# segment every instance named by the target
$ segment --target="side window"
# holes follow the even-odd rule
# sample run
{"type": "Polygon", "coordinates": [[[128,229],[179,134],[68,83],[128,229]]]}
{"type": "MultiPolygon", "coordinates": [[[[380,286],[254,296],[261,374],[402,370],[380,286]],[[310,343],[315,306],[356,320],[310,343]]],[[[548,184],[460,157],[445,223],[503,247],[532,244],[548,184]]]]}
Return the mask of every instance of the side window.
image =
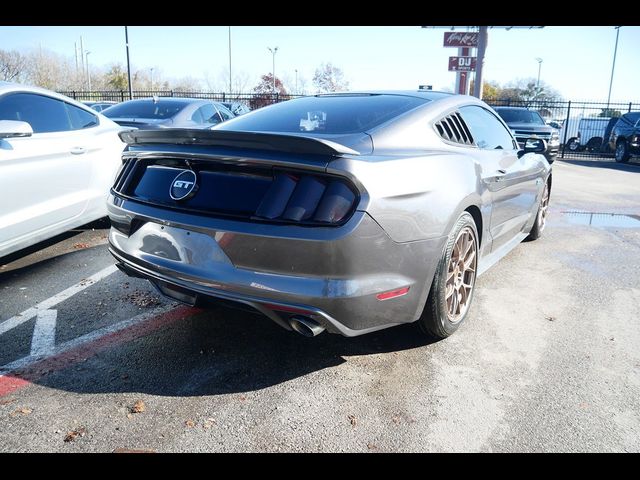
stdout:
{"type": "Polygon", "coordinates": [[[52,98],[41,95],[28,93],[16,93],[6,95],[0,99],[0,119],[5,120],[15,120],[27,122],[31,125],[34,133],[41,133],[67,131],[72,129],[65,102],[52,98]]]}
{"type": "Polygon", "coordinates": [[[194,112],[191,118],[191,120],[195,122],[196,123],[200,123],[198,124],[204,123],[202,111],[202,107],[200,107],[194,112]]]}
{"type": "Polygon", "coordinates": [[[204,123],[209,124],[215,124],[220,123],[220,119],[217,113],[216,109],[213,104],[206,104],[200,108],[203,113],[204,123]]]}
{"type": "Polygon", "coordinates": [[[220,114],[224,122],[225,121],[235,117],[234,116],[227,108],[224,107],[224,106],[218,105],[217,107],[220,114]]]}
{"type": "Polygon", "coordinates": [[[97,117],[93,114],[75,106],[67,103],[65,103],[71,123],[72,129],[76,130],[89,128],[98,125],[98,121],[97,117]]]}
{"type": "Polygon", "coordinates": [[[500,149],[511,150],[517,148],[510,133],[492,113],[482,107],[474,105],[460,107],[459,111],[471,131],[477,146],[482,149],[500,149]]]}

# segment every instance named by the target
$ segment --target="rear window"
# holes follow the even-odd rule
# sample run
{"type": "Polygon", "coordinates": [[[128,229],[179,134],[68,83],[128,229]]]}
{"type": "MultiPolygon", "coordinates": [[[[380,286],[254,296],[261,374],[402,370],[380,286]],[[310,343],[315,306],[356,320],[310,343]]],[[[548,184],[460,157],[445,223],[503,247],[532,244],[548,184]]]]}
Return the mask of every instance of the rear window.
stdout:
{"type": "Polygon", "coordinates": [[[545,124],[542,118],[537,112],[533,111],[526,110],[496,109],[497,112],[503,120],[507,123],[529,123],[534,124],[545,125],[545,124]]]}
{"type": "Polygon", "coordinates": [[[388,95],[349,95],[310,97],[286,101],[278,104],[263,108],[221,124],[215,129],[268,132],[310,132],[326,134],[342,134],[364,132],[431,100],[406,96],[388,95]]]}
{"type": "Polygon", "coordinates": [[[150,100],[148,101],[134,101],[121,103],[109,108],[102,113],[109,118],[134,118],[157,119],[164,119],[171,118],[188,105],[191,102],[169,101],[159,101],[156,103],[150,100]]]}

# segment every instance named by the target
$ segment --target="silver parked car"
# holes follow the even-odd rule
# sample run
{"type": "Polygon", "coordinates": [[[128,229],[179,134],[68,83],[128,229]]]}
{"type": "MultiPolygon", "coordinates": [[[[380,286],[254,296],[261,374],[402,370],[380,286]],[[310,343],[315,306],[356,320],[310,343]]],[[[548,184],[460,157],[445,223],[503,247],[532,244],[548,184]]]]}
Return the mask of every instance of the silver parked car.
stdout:
{"type": "Polygon", "coordinates": [[[102,111],[103,114],[121,126],[134,127],[141,129],[174,128],[198,128],[207,129],[236,116],[221,103],[203,99],[164,97],[154,97],[143,99],[129,100],[110,107],[102,111]]]}
{"type": "Polygon", "coordinates": [[[551,184],[551,168],[542,154],[546,147],[542,139],[528,139],[521,150],[507,126],[488,105],[472,97],[429,91],[328,94],[292,100],[260,109],[220,125],[211,131],[183,130],[136,131],[121,134],[129,146],[108,202],[112,227],[109,237],[110,249],[123,272],[150,280],[163,294],[189,304],[219,299],[244,304],[264,314],[283,327],[311,337],[325,330],[352,337],[395,325],[417,321],[429,334],[443,339],[455,331],[468,315],[477,276],[526,238],[537,239],[545,227],[551,184]]]}

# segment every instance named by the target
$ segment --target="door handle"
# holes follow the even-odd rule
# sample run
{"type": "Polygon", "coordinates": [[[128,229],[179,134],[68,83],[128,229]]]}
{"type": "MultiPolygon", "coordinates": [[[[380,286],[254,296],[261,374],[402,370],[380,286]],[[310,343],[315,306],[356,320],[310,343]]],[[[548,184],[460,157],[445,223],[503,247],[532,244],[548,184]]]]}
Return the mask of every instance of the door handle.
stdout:
{"type": "Polygon", "coordinates": [[[507,171],[504,169],[498,169],[496,172],[495,176],[493,178],[494,181],[497,182],[501,181],[504,175],[506,175],[507,171]]]}
{"type": "Polygon", "coordinates": [[[86,149],[83,147],[73,147],[70,151],[71,154],[74,155],[80,155],[86,153],[86,149]]]}

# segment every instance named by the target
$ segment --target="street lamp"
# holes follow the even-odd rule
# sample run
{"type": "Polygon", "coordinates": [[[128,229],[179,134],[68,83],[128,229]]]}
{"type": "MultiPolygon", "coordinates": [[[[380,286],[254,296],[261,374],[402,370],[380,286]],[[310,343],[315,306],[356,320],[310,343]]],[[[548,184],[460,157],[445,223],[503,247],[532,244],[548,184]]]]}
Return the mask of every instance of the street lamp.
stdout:
{"type": "Polygon", "coordinates": [[[609,106],[611,96],[612,84],[614,76],[615,64],[616,60],[618,43],[620,26],[616,26],[618,27],[615,27],[616,31],[616,40],[614,50],[612,69],[610,83],[608,95],[607,106],[607,110],[609,106]]]}
{"type": "Polygon", "coordinates": [[[543,59],[538,57],[534,59],[538,62],[539,65],[538,70],[538,76],[536,86],[536,94],[539,94],[540,92],[540,86],[539,88],[540,81],[541,65],[543,61],[543,59]]]}
{"type": "Polygon", "coordinates": [[[90,72],[88,56],[92,52],[87,50],[85,53],[86,62],[86,69],[88,84],[88,90],[91,91],[91,81],[90,72]]]}
{"type": "Polygon", "coordinates": [[[278,50],[277,46],[272,49],[271,47],[268,47],[268,49],[272,54],[272,71],[273,89],[274,94],[276,90],[275,75],[275,56],[278,50]]]}

